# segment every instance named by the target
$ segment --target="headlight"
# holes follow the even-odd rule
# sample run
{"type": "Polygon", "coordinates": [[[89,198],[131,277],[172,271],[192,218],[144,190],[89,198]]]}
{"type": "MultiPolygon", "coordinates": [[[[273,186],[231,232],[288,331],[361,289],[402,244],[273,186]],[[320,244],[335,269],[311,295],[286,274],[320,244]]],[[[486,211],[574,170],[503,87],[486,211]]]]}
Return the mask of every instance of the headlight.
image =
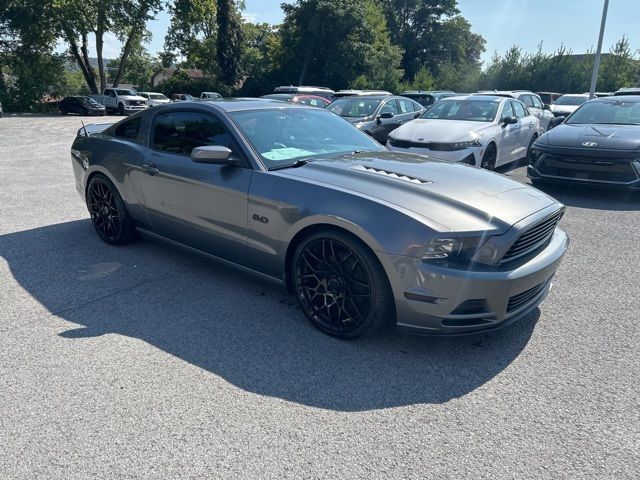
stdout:
{"type": "Polygon", "coordinates": [[[449,145],[451,150],[460,150],[468,148],[476,147],[481,146],[481,145],[478,139],[472,140],[474,141],[458,142],[450,143],[449,145]]]}
{"type": "Polygon", "coordinates": [[[489,234],[482,236],[457,238],[453,237],[441,238],[435,238],[428,244],[421,260],[432,263],[458,263],[471,261],[479,250],[488,240],[489,234]]]}
{"type": "Polygon", "coordinates": [[[444,238],[440,239],[435,239],[430,242],[423,256],[423,260],[435,260],[450,259],[454,258],[459,254],[462,244],[458,239],[452,238],[444,238]]]}

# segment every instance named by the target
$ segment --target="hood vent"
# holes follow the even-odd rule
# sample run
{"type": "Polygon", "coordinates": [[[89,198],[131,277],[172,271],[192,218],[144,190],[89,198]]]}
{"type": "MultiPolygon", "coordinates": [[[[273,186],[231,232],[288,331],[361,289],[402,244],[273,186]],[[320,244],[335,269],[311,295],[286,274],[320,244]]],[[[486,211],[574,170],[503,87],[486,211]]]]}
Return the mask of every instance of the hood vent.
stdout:
{"type": "Polygon", "coordinates": [[[409,176],[402,174],[386,170],[378,169],[361,165],[351,167],[352,171],[353,170],[369,173],[380,175],[417,184],[429,184],[434,183],[430,180],[424,179],[416,177],[409,176]]]}

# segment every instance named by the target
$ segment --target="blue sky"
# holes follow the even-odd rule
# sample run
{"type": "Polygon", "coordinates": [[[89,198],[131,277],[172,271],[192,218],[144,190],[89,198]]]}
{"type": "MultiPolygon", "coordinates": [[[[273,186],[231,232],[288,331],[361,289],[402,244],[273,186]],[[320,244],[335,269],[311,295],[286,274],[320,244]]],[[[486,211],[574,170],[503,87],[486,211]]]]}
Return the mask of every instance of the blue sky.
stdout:
{"type": "MultiPolygon", "coordinates": [[[[525,52],[535,52],[540,41],[545,52],[553,52],[562,44],[580,54],[596,46],[603,4],[603,0],[459,0],[459,9],[471,24],[473,31],[482,35],[487,42],[483,61],[489,61],[495,51],[502,53],[514,44],[521,46],[525,52]]],[[[629,39],[633,50],[640,49],[640,0],[611,0],[603,48],[604,52],[625,34],[629,39]]],[[[274,23],[279,23],[283,17],[280,5],[283,0],[246,0],[245,18],[251,21],[274,23]]],[[[162,49],[165,33],[170,20],[165,11],[154,21],[147,25],[154,35],[149,48],[152,53],[162,49]]],[[[108,38],[105,47],[105,56],[112,59],[119,54],[119,43],[113,38],[108,38]]]]}

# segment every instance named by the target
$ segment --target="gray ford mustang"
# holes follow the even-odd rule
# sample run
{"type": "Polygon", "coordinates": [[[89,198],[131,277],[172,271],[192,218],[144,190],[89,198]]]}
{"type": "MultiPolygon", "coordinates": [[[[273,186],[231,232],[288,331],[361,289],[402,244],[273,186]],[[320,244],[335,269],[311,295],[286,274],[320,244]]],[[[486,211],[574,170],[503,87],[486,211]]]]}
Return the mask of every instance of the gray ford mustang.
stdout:
{"type": "Polygon", "coordinates": [[[97,234],[107,243],[124,244],[141,234],[173,243],[282,284],[295,294],[304,313],[321,331],[344,338],[356,337],[392,323],[416,333],[455,334],[489,330],[511,323],[538,306],[550,290],[552,278],[569,244],[566,234],[557,227],[565,208],[546,194],[497,174],[464,165],[433,160],[423,156],[390,152],[336,114],[316,108],[267,100],[239,99],[205,102],[186,102],[148,109],[110,126],[90,126],[80,129],[71,151],[78,194],[85,200],[97,234]]]}

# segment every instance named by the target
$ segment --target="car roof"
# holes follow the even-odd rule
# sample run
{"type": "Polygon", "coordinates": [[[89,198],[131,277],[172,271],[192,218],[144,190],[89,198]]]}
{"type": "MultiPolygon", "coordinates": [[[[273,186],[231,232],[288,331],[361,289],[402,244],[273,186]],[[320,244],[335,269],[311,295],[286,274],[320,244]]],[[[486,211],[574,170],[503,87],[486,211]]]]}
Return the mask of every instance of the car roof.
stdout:
{"type": "MultiPolygon", "coordinates": [[[[489,101],[493,101],[493,102],[505,100],[508,97],[500,96],[489,95],[469,94],[464,95],[456,95],[451,97],[447,97],[440,100],[440,101],[463,100],[472,100],[489,101]]],[[[517,99],[512,98],[513,101],[517,99]]]]}
{"type": "Polygon", "coordinates": [[[618,103],[622,102],[627,103],[631,102],[635,103],[640,102],[640,89],[637,94],[631,95],[632,94],[626,95],[613,96],[605,97],[598,97],[591,100],[588,102],[611,103],[618,103]]]}
{"type": "Polygon", "coordinates": [[[334,101],[340,100],[344,100],[349,99],[349,100],[370,99],[376,99],[381,100],[386,99],[407,98],[398,95],[386,94],[375,94],[371,94],[351,95],[339,97],[335,98],[334,101]]]}
{"type": "MultiPolygon", "coordinates": [[[[287,102],[286,104],[280,100],[265,98],[231,97],[228,97],[216,100],[203,100],[192,102],[193,104],[202,105],[209,105],[214,106],[226,112],[278,108],[313,108],[314,110],[317,108],[303,104],[287,102]]],[[[185,103],[192,103],[190,102],[184,102],[183,107],[185,103]]]]}
{"type": "Polygon", "coordinates": [[[401,95],[414,94],[453,94],[457,93],[453,91],[441,90],[409,90],[402,92],[401,95]]]}

